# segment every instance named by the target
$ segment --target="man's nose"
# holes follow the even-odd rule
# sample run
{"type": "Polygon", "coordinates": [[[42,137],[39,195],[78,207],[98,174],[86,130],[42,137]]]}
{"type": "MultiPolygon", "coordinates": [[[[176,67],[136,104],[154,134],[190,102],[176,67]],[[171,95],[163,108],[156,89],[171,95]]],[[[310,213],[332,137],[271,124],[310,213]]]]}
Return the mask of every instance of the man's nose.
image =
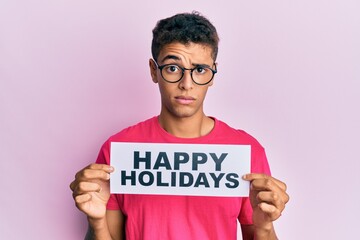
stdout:
{"type": "Polygon", "coordinates": [[[179,87],[182,89],[190,89],[192,88],[194,83],[193,82],[191,74],[192,74],[191,69],[185,69],[184,72],[183,76],[180,81],[179,83],[179,87]]]}

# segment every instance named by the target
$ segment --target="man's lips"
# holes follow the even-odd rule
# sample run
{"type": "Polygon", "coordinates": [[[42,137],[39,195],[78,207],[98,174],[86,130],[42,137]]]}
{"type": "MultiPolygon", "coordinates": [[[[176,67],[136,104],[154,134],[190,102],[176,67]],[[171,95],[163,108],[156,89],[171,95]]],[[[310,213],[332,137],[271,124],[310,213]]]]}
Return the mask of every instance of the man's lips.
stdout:
{"type": "Polygon", "coordinates": [[[183,104],[190,104],[196,100],[195,98],[188,96],[176,96],[175,99],[178,103],[183,104]]]}

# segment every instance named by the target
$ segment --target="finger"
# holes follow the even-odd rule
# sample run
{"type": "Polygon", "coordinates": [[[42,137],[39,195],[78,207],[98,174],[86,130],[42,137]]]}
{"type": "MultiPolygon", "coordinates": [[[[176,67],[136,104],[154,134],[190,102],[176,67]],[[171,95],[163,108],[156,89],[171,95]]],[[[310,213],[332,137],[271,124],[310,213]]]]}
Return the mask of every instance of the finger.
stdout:
{"type": "Polygon", "coordinates": [[[259,192],[256,197],[259,203],[264,202],[268,204],[270,204],[274,206],[281,211],[285,208],[284,197],[275,192],[266,192],[262,191],[264,192],[259,192]]]}
{"type": "Polygon", "coordinates": [[[94,180],[96,179],[105,180],[105,181],[110,179],[110,177],[109,173],[113,173],[114,169],[113,167],[105,164],[90,164],[90,165],[86,167],[80,171],[76,173],[74,182],[71,182],[69,186],[72,191],[74,191],[78,183],[78,182],[86,180],[94,180]]]}
{"type": "Polygon", "coordinates": [[[86,194],[79,195],[75,197],[75,202],[79,208],[79,204],[80,205],[90,200],[91,200],[91,195],[86,193],[86,194]]]}
{"type": "Polygon", "coordinates": [[[77,177],[77,176],[82,174],[85,171],[90,169],[91,170],[98,170],[103,171],[107,173],[111,173],[115,170],[114,169],[113,167],[106,164],[91,164],[89,165],[78,172],[75,177],[77,177]]]}
{"type": "Polygon", "coordinates": [[[256,179],[251,181],[251,185],[250,186],[251,190],[256,191],[283,191],[275,182],[270,179],[256,179]]]}
{"type": "Polygon", "coordinates": [[[275,220],[281,216],[281,211],[274,206],[273,205],[262,202],[263,203],[258,204],[258,207],[265,213],[274,221],[275,220]]]}
{"type": "Polygon", "coordinates": [[[74,182],[71,182],[69,186],[72,191],[74,191],[75,187],[75,182],[77,180],[72,181],[74,182]]]}
{"type": "Polygon", "coordinates": [[[114,168],[112,166],[105,164],[99,164],[93,163],[95,164],[90,164],[87,168],[95,170],[102,170],[108,173],[110,173],[114,171],[114,168]]]}
{"type": "Polygon", "coordinates": [[[85,193],[95,192],[99,192],[101,191],[101,187],[98,183],[90,182],[80,182],[75,189],[73,194],[74,196],[81,195],[85,193]]]}
{"type": "Polygon", "coordinates": [[[86,168],[76,174],[75,179],[76,177],[77,181],[96,180],[102,180],[106,181],[110,179],[110,174],[102,169],[94,169],[86,168]]]}
{"type": "Polygon", "coordinates": [[[258,179],[265,179],[270,180],[276,183],[279,187],[285,191],[287,190],[287,187],[285,183],[271,176],[264,174],[255,173],[251,173],[243,176],[243,179],[248,181],[252,181],[258,179]]]}

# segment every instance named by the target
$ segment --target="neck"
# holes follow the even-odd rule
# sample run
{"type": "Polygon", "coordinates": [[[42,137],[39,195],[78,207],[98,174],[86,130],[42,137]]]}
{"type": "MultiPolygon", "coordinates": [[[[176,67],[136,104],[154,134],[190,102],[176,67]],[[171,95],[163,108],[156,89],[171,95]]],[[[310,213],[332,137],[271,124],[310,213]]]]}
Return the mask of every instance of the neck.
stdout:
{"type": "Polygon", "coordinates": [[[199,137],[204,136],[210,133],[214,126],[214,120],[208,117],[203,113],[198,115],[200,116],[180,117],[172,116],[172,115],[161,112],[159,118],[159,122],[162,128],[169,133],[177,137],[184,138],[195,138],[199,137]]]}

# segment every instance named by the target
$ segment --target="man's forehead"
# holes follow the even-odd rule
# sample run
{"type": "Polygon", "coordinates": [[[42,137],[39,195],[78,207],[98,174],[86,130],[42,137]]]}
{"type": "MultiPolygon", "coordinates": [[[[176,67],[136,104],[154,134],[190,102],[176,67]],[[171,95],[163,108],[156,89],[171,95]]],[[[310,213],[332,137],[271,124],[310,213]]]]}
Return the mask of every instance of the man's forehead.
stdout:
{"type": "Polygon", "coordinates": [[[173,42],[175,43],[170,43],[163,46],[160,51],[159,55],[159,59],[160,61],[164,61],[168,59],[179,61],[183,60],[184,57],[190,57],[201,60],[206,60],[210,59],[210,61],[213,61],[212,54],[212,49],[209,45],[201,43],[195,43],[191,42],[185,44],[177,42],[173,42]]]}
{"type": "Polygon", "coordinates": [[[164,61],[168,59],[176,60],[177,60],[177,61],[182,59],[178,56],[176,55],[175,55],[168,54],[168,55],[163,56],[163,58],[159,60],[164,61]]]}

